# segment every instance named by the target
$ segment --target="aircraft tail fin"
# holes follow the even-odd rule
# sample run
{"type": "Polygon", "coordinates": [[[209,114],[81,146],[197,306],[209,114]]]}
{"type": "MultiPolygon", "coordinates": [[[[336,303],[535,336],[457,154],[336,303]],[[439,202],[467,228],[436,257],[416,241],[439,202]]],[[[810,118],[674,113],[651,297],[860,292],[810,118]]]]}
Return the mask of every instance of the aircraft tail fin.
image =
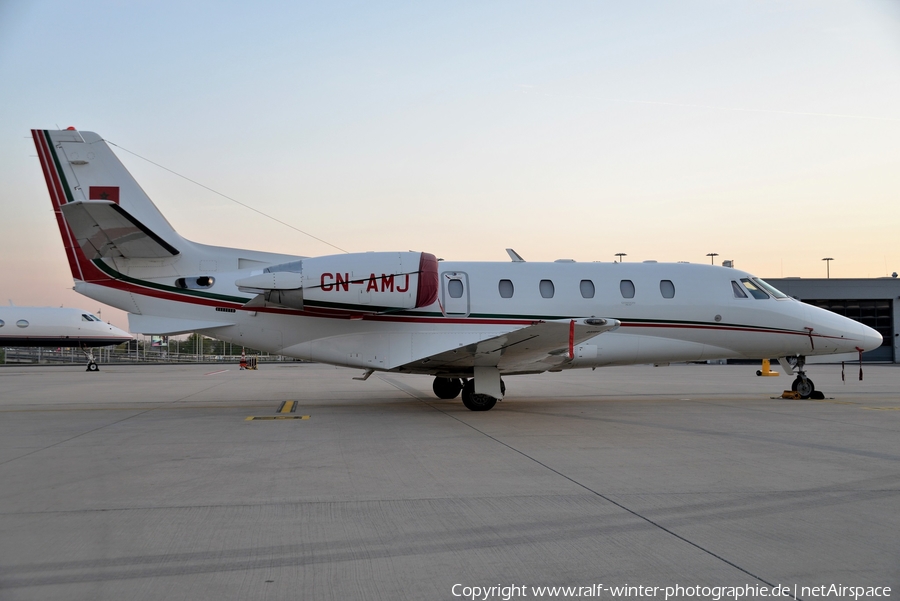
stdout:
{"type": "Polygon", "coordinates": [[[94,132],[82,132],[70,128],[66,130],[31,130],[73,277],[77,280],[90,281],[109,277],[97,269],[93,262],[101,258],[159,258],[176,255],[187,243],[167,221],[101,137],[94,132]]]}

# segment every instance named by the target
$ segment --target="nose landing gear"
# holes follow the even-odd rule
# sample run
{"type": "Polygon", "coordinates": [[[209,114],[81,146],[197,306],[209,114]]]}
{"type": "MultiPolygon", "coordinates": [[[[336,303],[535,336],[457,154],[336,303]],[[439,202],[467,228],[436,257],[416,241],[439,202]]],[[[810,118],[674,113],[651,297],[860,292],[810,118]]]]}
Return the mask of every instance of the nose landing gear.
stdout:
{"type": "Polygon", "coordinates": [[[808,399],[814,393],[815,389],[813,381],[805,377],[805,376],[798,376],[792,384],[792,391],[799,392],[801,399],[808,399]]]}
{"type": "Polygon", "coordinates": [[[798,393],[802,399],[808,399],[815,394],[815,386],[812,380],[807,377],[805,367],[805,356],[800,355],[795,357],[786,358],[783,360],[779,360],[785,368],[786,371],[794,371],[797,375],[796,379],[792,382],[791,390],[798,393]]]}
{"type": "Polygon", "coordinates": [[[95,358],[91,349],[84,347],[83,346],[82,350],[85,354],[88,360],[86,371],[93,372],[99,371],[99,368],[96,362],[95,358]]]}

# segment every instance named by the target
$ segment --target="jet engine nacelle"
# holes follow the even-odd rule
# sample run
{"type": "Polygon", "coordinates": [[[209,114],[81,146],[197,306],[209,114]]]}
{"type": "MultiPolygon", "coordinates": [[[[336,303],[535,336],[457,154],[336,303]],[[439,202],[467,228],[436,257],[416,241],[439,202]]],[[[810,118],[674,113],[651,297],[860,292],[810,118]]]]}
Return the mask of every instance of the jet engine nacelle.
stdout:
{"type": "Polygon", "coordinates": [[[316,308],[372,311],[410,309],[428,306],[436,301],[439,287],[437,259],[433,254],[414,252],[371,252],[315,257],[269,267],[262,273],[235,282],[241,291],[260,294],[248,304],[268,303],[298,309],[309,308],[311,302],[316,308]]]}

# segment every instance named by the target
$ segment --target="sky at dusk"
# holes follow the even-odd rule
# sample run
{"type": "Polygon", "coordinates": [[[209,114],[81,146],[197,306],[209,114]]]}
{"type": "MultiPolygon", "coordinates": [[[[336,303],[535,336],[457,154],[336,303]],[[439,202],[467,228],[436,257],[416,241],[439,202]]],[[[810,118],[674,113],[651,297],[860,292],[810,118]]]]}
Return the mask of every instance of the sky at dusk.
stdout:
{"type": "MultiPolygon", "coordinates": [[[[831,277],[883,277],[900,270],[900,7],[897,1],[471,2],[169,2],[0,0],[0,242],[0,301],[26,305],[67,305],[96,311],[100,304],[75,292],[29,130],[74,127],[103,135],[176,229],[197,242],[307,255],[342,252],[298,230],[348,251],[422,250],[446,259],[506,261],[508,246],[530,261],[612,261],[620,251],[630,260],[707,262],[710,252],[762,277],[825,277],[824,257],[833,257],[831,277]],[[139,155],[292,226],[288,227],[143,160],[139,155]]],[[[124,328],[124,315],[111,309],[103,315],[124,328]]]]}

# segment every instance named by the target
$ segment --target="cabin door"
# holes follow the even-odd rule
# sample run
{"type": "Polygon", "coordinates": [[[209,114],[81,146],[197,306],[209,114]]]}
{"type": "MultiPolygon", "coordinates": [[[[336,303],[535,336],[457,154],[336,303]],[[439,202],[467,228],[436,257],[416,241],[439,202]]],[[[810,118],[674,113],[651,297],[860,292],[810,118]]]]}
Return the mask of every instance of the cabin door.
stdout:
{"type": "Polygon", "coordinates": [[[442,304],[444,314],[448,316],[467,316],[469,313],[469,292],[468,288],[467,275],[461,272],[444,272],[442,275],[442,304]]]}

